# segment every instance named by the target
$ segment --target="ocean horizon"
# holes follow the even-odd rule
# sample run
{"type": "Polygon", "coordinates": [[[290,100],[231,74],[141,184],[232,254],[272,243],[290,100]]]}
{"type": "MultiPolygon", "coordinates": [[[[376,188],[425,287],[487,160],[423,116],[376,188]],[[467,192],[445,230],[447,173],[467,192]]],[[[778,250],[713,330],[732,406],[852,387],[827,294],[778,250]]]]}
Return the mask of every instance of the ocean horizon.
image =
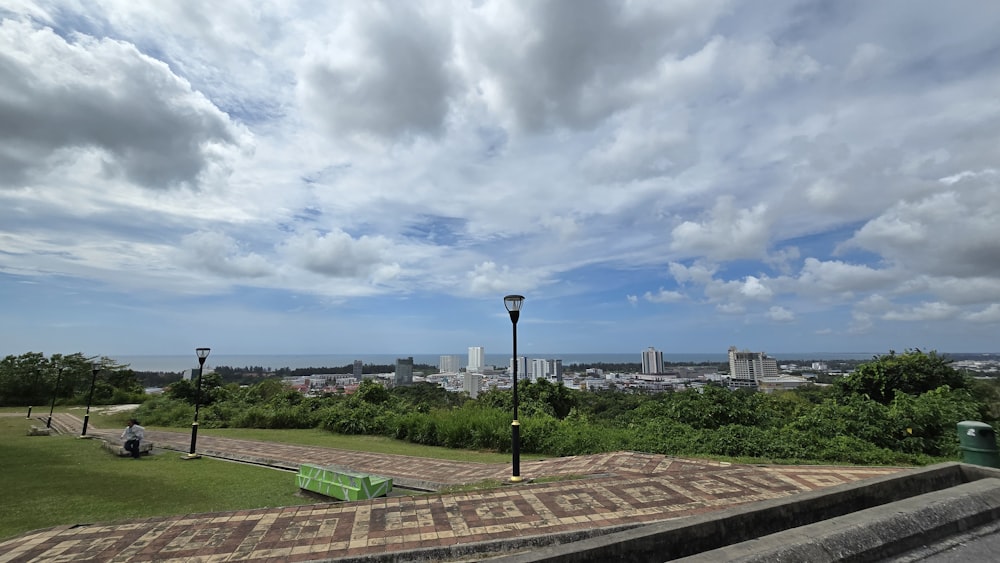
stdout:
{"type": "MultiPolygon", "coordinates": [[[[388,365],[394,364],[398,358],[412,357],[414,363],[438,366],[442,355],[460,356],[460,366],[466,367],[468,353],[449,354],[226,354],[210,355],[206,362],[206,367],[224,366],[231,367],[259,366],[271,370],[283,368],[298,369],[309,368],[340,367],[360,360],[365,364],[388,365]]],[[[189,355],[115,355],[109,356],[120,364],[129,366],[136,371],[178,372],[198,367],[198,360],[193,353],[189,355]]],[[[602,363],[641,363],[641,352],[629,353],[558,353],[520,354],[530,359],[535,358],[561,359],[564,365],[602,363]]],[[[815,353],[767,354],[781,362],[813,360],[821,361],[840,360],[863,360],[872,358],[877,353],[815,353]]],[[[673,363],[728,362],[727,353],[663,353],[664,361],[673,363]]],[[[510,361],[510,354],[485,354],[486,365],[507,366],[510,361]]]]}

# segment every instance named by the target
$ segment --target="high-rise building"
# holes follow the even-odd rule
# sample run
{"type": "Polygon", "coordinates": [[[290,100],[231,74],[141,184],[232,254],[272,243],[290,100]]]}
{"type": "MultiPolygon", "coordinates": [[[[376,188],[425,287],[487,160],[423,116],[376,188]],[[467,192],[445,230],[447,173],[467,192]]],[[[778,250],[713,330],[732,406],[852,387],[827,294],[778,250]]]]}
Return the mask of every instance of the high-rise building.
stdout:
{"type": "Polygon", "coordinates": [[[748,350],[739,351],[735,346],[730,346],[728,352],[730,371],[730,386],[740,388],[757,388],[759,380],[767,378],[778,378],[778,371],[776,360],[767,356],[765,352],[752,352],[748,350]]]}
{"type": "Polygon", "coordinates": [[[361,381],[363,374],[363,362],[360,360],[354,360],[353,365],[353,375],[356,380],[361,381]]]}
{"type": "Polygon", "coordinates": [[[460,370],[461,357],[457,355],[441,355],[439,361],[439,373],[458,373],[460,370]]]}
{"type": "Polygon", "coordinates": [[[396,360],[395,372],[393,382],[395,386],[407,386],[413,384],[413,360],[412,356],[407,358],[400,358],[396,360]]]}
{"type": "Polygon", "coordinates": [[[529,375],[531,381],[536,381],[540,379],[546,379],[553,382],[561,382],[563,379],[563,368],[561,359],[545,359],[537,358],[531,360],[529,375]]]}
{"type": "Polygon", "coordinates": [[[650,346],[648,349],[642,352],[642,374],[664,374],[663,359],[663,353],[650,346]]]}
{"type": "MultiPolygon", "coordinates": [[[[524,356],[519,356],[517,359],[517,373],[519,379],[524,379],[528,377],[528,367],[527,358],[524,356]]],[[[513,374],[514,361],[513,357],[509,361],[509,371],[513,374]]]]}
{"type": "Polygon", "coordinates": [[[561,359],[553,359],[549,361],[548,378],[552,381],[558,383],[563,381],[563,368],[561,359]]]}
{"type": "Polygon", "coordinates": [[[473,373],[482,373],[485,366],[485,354],[484,347],[479,346],[468,347],[468,358],[467,371],[473,373]]]}
{"type": "Polygon", "coordinates": [[[467,393],[469,397],[474,399],[477,398],[481,390],[482,382],[482,375],[478,373],[466,372],[463,376],[463,391],[467,393]]]}

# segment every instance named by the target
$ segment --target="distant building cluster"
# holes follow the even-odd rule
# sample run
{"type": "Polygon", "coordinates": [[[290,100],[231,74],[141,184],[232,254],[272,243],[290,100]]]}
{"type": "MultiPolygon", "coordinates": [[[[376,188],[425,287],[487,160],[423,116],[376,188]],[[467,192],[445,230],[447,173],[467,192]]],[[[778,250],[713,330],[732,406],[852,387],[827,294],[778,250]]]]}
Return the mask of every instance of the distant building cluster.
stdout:
{"type": "Polygon", "coordinates": [[[595,369],[567,372],[560,358],[511,357],[506,367],[486,366],[484,346],[469,346],[466,367],[461,366],[463,358],[458,355],[441,355],[437,374],[415,373],[413,357],[397,358],[394,373],[363,374],[361,360],[354,361],[352,374],[315,374],[305,377],[285,378],[289,384],[306,394],[337,393],[353,393],[363,379],[375,379],[387,387],[407,386],[419,382],[429,382],[454,392],[462,392],[473,398],[490,389],[508,389],[512,387],[515,371],[519,380],[539,381],[544,380],[574,389],[589,390],[617,389],[650,392],[701,388],[707,385],[720,385],[735,389],[746,389],[768,392],[795,388],[812,382],[815,374],[792,375],[788,372],[802,373],[803,368],[834,375],[823,362],[813,362],[809,367],[790,364],[778,365],[777,360],[762,352],[756,352],[731,346],[728,350],[728,374],[711,366],[684,366],[669,368],[665,365],[663,352],[651,346],[640,353],[641,367],[639,373],[618,373],[595,369]]]}

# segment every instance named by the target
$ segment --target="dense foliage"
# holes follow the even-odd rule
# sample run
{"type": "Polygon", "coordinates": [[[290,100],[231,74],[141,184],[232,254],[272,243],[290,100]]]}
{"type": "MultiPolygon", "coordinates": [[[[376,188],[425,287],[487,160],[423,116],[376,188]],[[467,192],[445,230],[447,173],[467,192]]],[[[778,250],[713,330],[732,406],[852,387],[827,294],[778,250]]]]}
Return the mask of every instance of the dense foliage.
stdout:
{"type": "MultiPolygon", "coordinates": [[[[876,357],[831,387],[810,386],[793,391],[770,394],[730,390],[717,386],[651,395],[607,391],[586,393],[543,381],[519,385],[519,414],[523,451],[556,455],[571,455],[620,450],[634,450],[674,455],[748,457],[771,460],[869,464],[919,464],[959,455],[955,423],[964,420],[995,421],[1000,390],[994,383],[971,381],[955,370],[940,355],[915,350],[876,357]]],[[[375,381],[365,380],[354,394],[306,397],[272,379],[244,388],[205,376],[200,423],[206,427],[301,428],[320,427],[336,433],[381,435],[429,445],[509,452],[513,398],[510,390],[489,390],[474,400],[427,383],[387,390],[375,381]]],[[[190,384],[171,387],[170,393],[146,402],[138,411],[145,424],[182,426],[190,422],[193,411],[190,384]]]]}
{"type": "Polygon", "coordinates": [[[119,365],[109,358],[92,359],[84,357],[81,352],[68,355],[54,354],[47,358],[43,353],[29,352],[19,356],[9,355],[0,360],[0,406],[21,406],[49,404],[54,398],[57,404],[82,404],[86,402],[93,382],[93,404],[116,404],[142,401],[146,397],[133,371],[126,366],[119,365]],[[92,375],[92,361],[98,361],[101,366],[96,378],[92,375]]]}

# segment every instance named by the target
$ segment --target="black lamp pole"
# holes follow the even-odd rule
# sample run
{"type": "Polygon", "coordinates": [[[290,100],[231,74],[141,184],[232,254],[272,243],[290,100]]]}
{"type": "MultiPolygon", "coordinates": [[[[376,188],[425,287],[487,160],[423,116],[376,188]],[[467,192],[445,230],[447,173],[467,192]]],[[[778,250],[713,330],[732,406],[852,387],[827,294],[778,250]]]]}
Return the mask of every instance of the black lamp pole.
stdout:
{"type": "Polygon", "coordinates": [[[51,429],[51,423],[58,390],[61,378],[61,374],[63,370],[62,364],[57,369],[57,379],[50,408],[50,412],[48,416],[46,427],[51,429]]]}
{"type": "Polygon", "coordinates": [[[192,459],[200,457],[196,453],[196,448],[198,425],[198,420],[203,371],[204,364],[210,352],[210,348],[197,348],[196,351],[199,363],[198,381],[197,386],[194,419],[192,425],[192,430],[189,454],[185,458],[192,459]]]}
{"type": "Polygon", "coordinates": [[[520,295],[507,295],[504,299],[505,306],[509,313],[513,329],[513,410],[512,433],[512,476],[510,481],[516,483],[522,481],[519,464],[520,459],[520,444],[518,410],[518,393],[517,389],[518,377],[517,368],[518,364],[517,347],[517,324],[521,307],[523,303],[524,297],[520,295]]]}
{"type": "Polygon", "coordinates": [[[81,437],[86,437],[89,421],[89,413],[92,401],[97,376],[101,369],[101,364],[98,362],[92,362],[92,378],[87,404],[86,411],[83,423],[81,437]]]}

